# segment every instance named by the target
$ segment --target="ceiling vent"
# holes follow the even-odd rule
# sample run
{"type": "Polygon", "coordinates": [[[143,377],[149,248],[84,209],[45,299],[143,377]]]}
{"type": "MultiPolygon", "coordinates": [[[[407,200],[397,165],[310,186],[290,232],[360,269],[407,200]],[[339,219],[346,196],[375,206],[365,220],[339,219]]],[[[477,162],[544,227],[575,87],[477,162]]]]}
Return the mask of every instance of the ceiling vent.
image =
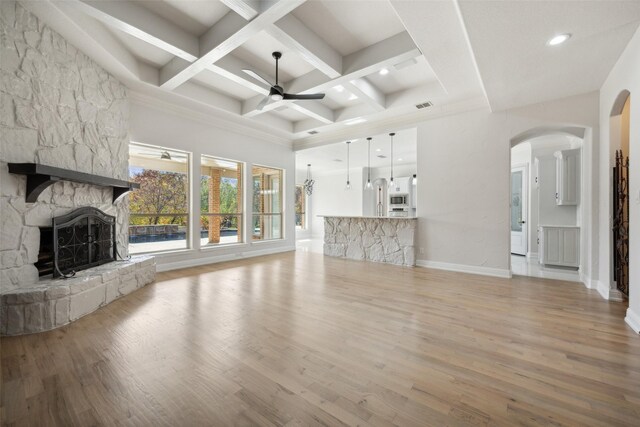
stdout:
{"type": "Polygon", "coordinates": [[[387,158],[387,156],[383,155],[377,155],[377,157],[383,159],[387,158]]]}
{"type": "Polygon", "coordinates": [[[332,161],[337,162],[339,163],[343,161],[341,159],[337,159],[337,158],[332,161]]]}
{"type": "Polygon", "coordinates": [[[416,106],[417,109],[421,109],[433,106],[432,102],[428,101],[426,101],[426,102],[418,104],[416,106]]]}
{"type": "Polygon", "coordinates": [[[318,134],[318,131],[314,130],[310,130],[312,131],[308,131],[308,134],[313,135],[318,134]]]}

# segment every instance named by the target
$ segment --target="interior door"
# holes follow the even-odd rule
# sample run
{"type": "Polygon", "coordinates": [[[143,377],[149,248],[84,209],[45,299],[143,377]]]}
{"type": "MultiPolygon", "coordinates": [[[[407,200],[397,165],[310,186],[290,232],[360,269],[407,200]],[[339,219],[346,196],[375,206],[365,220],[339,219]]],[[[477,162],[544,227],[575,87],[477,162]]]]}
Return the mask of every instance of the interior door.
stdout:
{"type": "Polygon", "coordinates": [[[518,255],[526,255],[527,251],[527,228],[526,224],[527,206],[527,181],[526,166],[512,168],[511,173],[511,216],[511,253],[518,255]]]}

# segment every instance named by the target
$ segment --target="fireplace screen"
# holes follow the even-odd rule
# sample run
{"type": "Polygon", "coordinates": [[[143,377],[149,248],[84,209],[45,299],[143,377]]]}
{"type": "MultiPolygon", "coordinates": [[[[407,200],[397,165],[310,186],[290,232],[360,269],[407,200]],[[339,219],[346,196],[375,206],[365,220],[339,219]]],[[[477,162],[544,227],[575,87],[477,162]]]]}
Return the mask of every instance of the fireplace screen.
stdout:
{"type": "Polygon", "coordinates": [[[41,275],[51,273],[56,277],[71,277],[75,272],[116,260],[116,224],[115,217],[106,214],[98,209],[90,207],[86,207],[75,210],[69,214],[53,218],[51,229],[41,231],[41,249],[37,266],[41,275]]]}

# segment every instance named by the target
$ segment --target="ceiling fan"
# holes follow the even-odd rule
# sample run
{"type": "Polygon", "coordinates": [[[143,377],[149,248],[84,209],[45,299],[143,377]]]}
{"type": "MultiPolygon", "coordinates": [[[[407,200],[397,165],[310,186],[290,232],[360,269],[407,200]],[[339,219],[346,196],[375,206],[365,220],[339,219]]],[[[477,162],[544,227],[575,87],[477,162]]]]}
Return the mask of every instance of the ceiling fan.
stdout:
{"type": "Polygon", "coordinates": [[[253,70],[247,69],[243,69],[242,71],[256,79],[270,86],[269,94],[258,104],[257,109],[262,110],[270,100],[274,101],[289,100],[319,100],[323,99],[325,95],[324,93],[310,94],[293,94],[285,93],[283,88],[278,85],[278,61],[282,56],[282,52],[273,52],[272,56],[276,61],[276,72],[275,76],[276,80],[275,84],[272,84],[253,70]]]}

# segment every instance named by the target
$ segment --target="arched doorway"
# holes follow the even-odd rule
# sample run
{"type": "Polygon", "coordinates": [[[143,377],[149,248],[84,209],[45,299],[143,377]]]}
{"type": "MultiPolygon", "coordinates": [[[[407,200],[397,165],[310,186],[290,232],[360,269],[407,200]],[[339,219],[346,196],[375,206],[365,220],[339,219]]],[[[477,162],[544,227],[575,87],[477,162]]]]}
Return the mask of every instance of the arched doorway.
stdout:
{"type": "Polygon", "coordinates": [[[511,250],[509,254],[511,272],[515,275],[525,275],[583,282],[589,288],[593,287],[590,277],[593,260],[593,219],[591,213],[593,186],[591,163],[593,158],[592,128],[577,126],[544,126],[529,129],[514,136],[510,139],[511,172],[510,235],[512,250],[514,242],[513,233],[514,199],[513,183],[518,164],[523,161],[514,148],[529,144],[529,189],[524,191],[528,196],[528,212],[526,224],[528,235],[528,249],[526,257],[511,250]],[[580,169],[576,175],[575,187],[579,195],[579,202],[567,206],[557,201],[557,173],[556,166],[561,159],[555,156],[577,150],[577,165],[580,169]],[[562,233],[568,241],[573,237],[575,258],[571,263],[566,260],[543,262],[541,251],[541,234],[548,231],[562,233]],[[541,221],[543,212],[548,219],[554,210],[563,214],[555,217],[556,222],[541,221]],[[546,182],[540,182],[544,173],[546,182]],[[571,209],[573,214],[566,215],[571,209]]]}

